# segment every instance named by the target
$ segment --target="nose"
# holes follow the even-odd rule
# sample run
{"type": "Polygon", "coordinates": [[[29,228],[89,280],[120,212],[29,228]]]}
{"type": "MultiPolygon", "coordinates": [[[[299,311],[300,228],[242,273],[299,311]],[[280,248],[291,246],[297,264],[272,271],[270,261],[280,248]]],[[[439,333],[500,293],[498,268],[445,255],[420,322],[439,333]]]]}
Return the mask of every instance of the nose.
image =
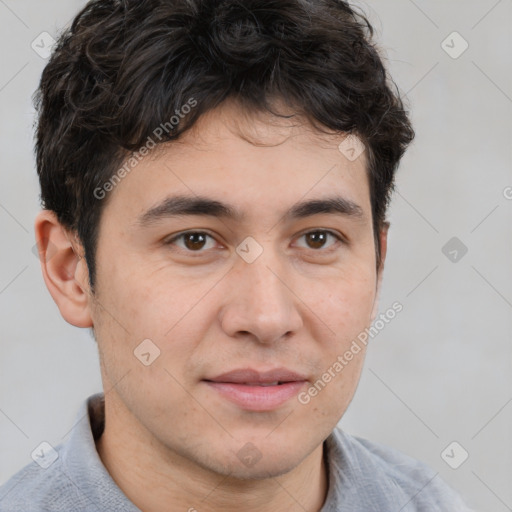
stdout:
{"type": "Polygon", "coordinates": [[[293,292],[293,284],[289,275],[276,263],[276,259],[264,258],[262,256],[250,264],[242,260],[236,262],[237,267],[231,271],[229,281],[226,285],[227,294],[226,301],[220,311],[220,321],[223,331],[231,337],[240,338],[252,338],[261,344],[270,344],[278,341],[299,331],[303,324],[302,318],[298,307],[301,301],[293,292]]]}

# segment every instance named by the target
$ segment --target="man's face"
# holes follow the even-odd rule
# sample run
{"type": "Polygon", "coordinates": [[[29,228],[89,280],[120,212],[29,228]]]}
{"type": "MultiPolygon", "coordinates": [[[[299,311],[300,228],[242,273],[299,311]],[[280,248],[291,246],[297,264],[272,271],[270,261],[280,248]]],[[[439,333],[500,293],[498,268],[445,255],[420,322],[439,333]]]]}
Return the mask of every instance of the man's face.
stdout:
{"type": "Polygon", "coordinates": [[[307,404],[298,400],[345,352],[359,333],[370,324],[378,287],[369,190],[364,155],[351,163],[337,147],[344,138],[317,134],[306,124],[242,116],[235,106],[225,106],[203,117],[193,131],[142,160],[115,188],[102,215],[98,240],[96,303],[91,302],[91,312],[100,351],[106,399],[130,425],[126,425],[140,441],[156,448],[165,460],[183,459],[215,472],[242,478],[278,475],[291,470],[323,442],[344,413],[356,389],[364,357],[364,348],[307,404]],[[165,215],[162,208],[144,215],[172,196],[218,201],[238,213],[239,217],[198,211],[194,214],[165,215]],[[304,202],[340,198],[353,207],[350,211],[298,208],[304,202]],[[297,374],[282,379],[296,382],[266,387],[261,385],[262,373],[279,369],[297,374]],[[254,370],[247,373],[221,377],[233,370],[254,370]]]}

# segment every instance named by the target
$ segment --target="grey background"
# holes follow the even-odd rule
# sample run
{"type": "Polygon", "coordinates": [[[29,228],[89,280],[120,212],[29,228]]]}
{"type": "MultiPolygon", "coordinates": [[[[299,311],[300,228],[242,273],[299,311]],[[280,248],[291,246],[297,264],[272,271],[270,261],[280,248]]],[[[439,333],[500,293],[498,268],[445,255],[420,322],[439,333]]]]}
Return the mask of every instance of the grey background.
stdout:
{"type": "MultiPolygon", "coordinates": [[[[372,20],[392,74],[409,103],[418,137],[401,164],[390,219],[392,224],[381,304],[382,313],[398,299],[405,309],[372,340],[358,393],[341,423],[346,431],[392,446],[428,463],[477,510],[499,512],[512,510],[512,268],[512,199],[511,143],[512,139],[512,79],[511,62],[512,2],[508,0],[435,1],[388,0],[358,3],[372,20]],[[440,453],[455,440],[469,453],[469,457],[457,470],[447,466],[440,453]],[[457,60],[449,56],[440,44],[455,30],[468,42],[469,47],[457,60]],[[468,253],[453,263],[441,250],[454,235],[467,247],[468,253]]],[[[0,38],[2,45],[0,77],[0,221],[2,240],[0,275],[0,311],[2,326],[0,369],[0,483],[31,460],[30,453],[43,440],[57,446],[70,429],[82,399],[101,389],[96,346],[88,332],[65,324],[44,285],[38,259],[33,255],[33,220],[38,210],[38,187],[32,151],[33,110],[30,99],[46,61],[31,48],[31,42],[44,30],[55,37],[84,2],[75,0],[0,0],[0,38]]],[[[460,39],[447,38],[452,52],[461,48],[460,39]]],[[[460,448],[448,454],[457,462],[460,448]]]]}

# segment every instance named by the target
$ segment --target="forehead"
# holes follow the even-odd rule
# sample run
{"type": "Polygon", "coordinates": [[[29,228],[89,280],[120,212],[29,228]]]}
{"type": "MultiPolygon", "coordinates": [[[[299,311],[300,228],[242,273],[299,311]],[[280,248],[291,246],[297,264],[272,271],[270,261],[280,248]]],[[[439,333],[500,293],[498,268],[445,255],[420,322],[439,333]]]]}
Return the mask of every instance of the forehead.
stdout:
{"type": "Polygon", "coordinates": [[[195,125],[178,140],[159,145],[138,163],[114,188],[105,210],[119,210],[124,219],[137,217],[159,204],[170,195],[209,198],[232,206],[239,219],[261,216],[263,212],[281,211],[302,200],[336,195],[360,207],[363,213],[370,211],[369,184],[366,168],[366,156],[364,150],[357,159],[346,158],[346,134],[322,133],[316,130],[306,121],[298,117],[282,118],[268,114],[250,113],[233,104],[226,104],[202,116],[195,125]]]}

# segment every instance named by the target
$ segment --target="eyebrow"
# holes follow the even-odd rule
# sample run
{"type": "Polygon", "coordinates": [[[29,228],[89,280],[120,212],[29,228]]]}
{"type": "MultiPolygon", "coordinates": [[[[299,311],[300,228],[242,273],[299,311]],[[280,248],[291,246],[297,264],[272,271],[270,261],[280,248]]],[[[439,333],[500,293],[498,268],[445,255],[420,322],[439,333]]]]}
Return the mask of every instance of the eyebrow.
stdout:
{"type": "MultiPolygon", "coordinates": [[[[178,195],[168,197],[139,216],[136,222],[141,228],[165,219],[180,216],[188,216],[195,215],[217,217],[240,221],[246,216],[236,208],[217,200],[206,197],[178,195]]],[[[352,200],[339,196],[299,202],[293,205],[283,216],[284,220],[300,219],[319,214],[336,214],[359,220],[365,220],[364,210],[352,200]]]]}
{"type": "Polygon", "coordinates": [[[337,214],[362,220],[365,218],[363,209],[357,204],[351,200],[340,196],[327,198],[317,199],[301,202],[294,205],[285,215],[285,219],[299,219],[318,214],[337,214]]]}

